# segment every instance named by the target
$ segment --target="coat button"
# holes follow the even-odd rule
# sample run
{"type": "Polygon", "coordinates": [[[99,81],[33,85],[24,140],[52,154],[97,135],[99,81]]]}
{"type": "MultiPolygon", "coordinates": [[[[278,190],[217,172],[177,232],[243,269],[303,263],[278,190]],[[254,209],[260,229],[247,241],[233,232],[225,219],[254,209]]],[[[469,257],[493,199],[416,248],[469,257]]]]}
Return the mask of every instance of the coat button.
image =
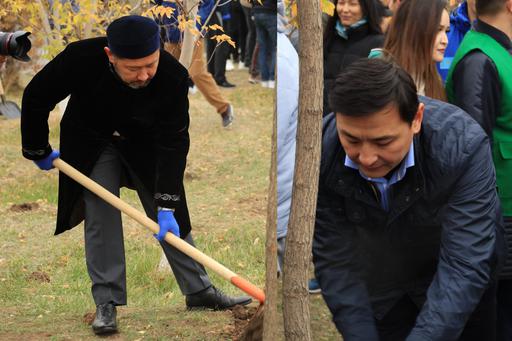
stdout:
{"type": "Polygon", "coordinates": [[[405,198],[405,202],[407,202],[407,204],[410,200],[410,196],[406,196],[405,198]]]}

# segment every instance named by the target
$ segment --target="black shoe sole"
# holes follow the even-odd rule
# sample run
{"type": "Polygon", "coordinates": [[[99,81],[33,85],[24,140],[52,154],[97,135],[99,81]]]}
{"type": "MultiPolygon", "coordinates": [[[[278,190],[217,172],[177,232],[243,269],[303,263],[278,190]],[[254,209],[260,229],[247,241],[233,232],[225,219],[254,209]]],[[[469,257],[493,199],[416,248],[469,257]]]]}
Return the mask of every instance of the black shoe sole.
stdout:
{"type": "Polygon", "coordinates": [[[250,304],[252,301],[252,299],[248,299],[246,300],[230,306],[221,307],[217,307],[197,306],[186,306],[187,310],[192,311],[211,310],[216,311],[227,310],[233,308],[238,305],[243,306],[250,304]]]}
{"type": "Polygon", "coordinates": [[[117,327],[103,327],[99,328],[92,328],[94,333],[97,335],[101,335],[112,334],[117,333],[117,327]]]}

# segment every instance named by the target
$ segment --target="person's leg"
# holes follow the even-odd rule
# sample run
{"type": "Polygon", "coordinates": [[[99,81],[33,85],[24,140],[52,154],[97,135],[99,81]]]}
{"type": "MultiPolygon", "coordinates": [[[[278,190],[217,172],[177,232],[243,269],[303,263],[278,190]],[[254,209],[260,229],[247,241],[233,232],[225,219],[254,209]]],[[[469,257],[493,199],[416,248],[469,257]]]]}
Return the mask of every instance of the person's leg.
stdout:
{"type": "MultiPolygon", "coordinates": [[[[247,305],[253,300],[247,296],[232,297],[224,294],[212,285],[203,266],[191,258],[164,241],[160,243],[177,281],[181,291],[186,297],[186,304],[188,309],[203,309],[205,308],[217,310],[227,309],[237,305],[247,305]]],[[[152,195],[140,185],[136,185],[139,197],[148,217],[157,222],[157,210],[152,195]]],[[[194,246],[193,238],[191,232],[183,239],[191,245],[194,246]]],[[[183,193],[183,204],[186,205],[185,193],[183,193]]]]}
{"type": "Polygon", "coordinates": [[[494,282],[486,291],[483,295],[479,303],[470,317],[458,341],[471,341],[492,340],[496,340],[496,285],[494,282]]]}
{"type": "MultiPolygon", "coordinates": [[[[92,294],[96,305],[110,303],[117,305],[125,305],[127,301],[125,261],[121,213],[115,208],[88,190],[84,190],[85,214],[85,250],[87,267],[92,283],[92,294]]],[[[121,168],[120,160],[117,153],[113,147],[109,146],[103,152],[93,168],[90,178],[117,196],[119,196],[119,191],[121,168]]]]}
{"type": "Polygon", "coordinates": [[[244,59],[245,66],[250,67],[253,55],[256,42],[255,24],[252,18],[251,9],[252,8],[242,7],[245,17],[247,29],[247,33],[245,51],[245,61],[244,59]]]}
{"type": "MultiPolygon", "coordinates": [[[[213,76],[215,76],[215,60],[217,56],[216,41],[211,39],[214,36],[218,34],[218,30],[208,30],[205,37],[206,45],[206,53],[207,69],[209,73],[213,76]]],[[[214,24],[221,25],[217,18],[216,14],[213,14],[210,21],[209,25],[216,25],[214,24]]]]}
{"type": "Polygon", "coordinates": [[[269,80],[275,80],[275,68],[276,60],[277,38],[277,20],[276,15],[267,14],[266,22],[267,31],[268,47],[269,61],[268,65],[269,69],[268,68],[269,74],[269,80]]]}
{"type": "MultiPolygon", "coordinates": [[[[211,284],[207,274],[203,266],[195,261],[191,258],[164,241],[163,240],[160,244],[169,263],[181,291],[184,295],[188,295],[197,293],[211,287],[211,284]]],[[[140,200],[148,217],[157,222],[157,209],[154,202],[153,197],[148,191],[138,188],[137,192],[140,200]]],[[[194,247],[194,244],[191,233],[184,239],[184,240],[194,247]]]]}
{"type": "Polygon", "coordinates": [[[260,72],[259,71],[259,44],[257,43],[256,42],[253,52],[250,69],[250,77],[249,82],[253,83],[257,83],[256,79],[258,76],[260,72]]]}
{"type": "Polygon", "coordinates": [[[210,104],[216,108],[217,113],[221,114],[228,109],[229,103],[222,94],[210,73],[206,69],[203,50],[204,41],[200,40],[196,45],[193,52],[192,61],[189,71],[190,76],[196,86],[210,104]]]}
{"type": "Polygon", "coordinates": [[[266,60],[268,52],[268,47],[267,34],[265,22],[265,15],[261,13],[257,13],[254,15],[255,19],[255,23],[257,36],[257,40],[259,48],[258,55],[258,62],[262,81],[265,82],[269,80],[269,69],[266,60]]]}
{"type": "Polygon", "coordinates": [[[416,318],[419,313],[419,310],[412,300],[405,294],[383,318],[379,320],[375,320],[380,339],[380,341],[404,341],[414,326],[416,318]]]}
{"type": "Polygon", "coordinates": [[[239,30],[237,48],[240,54],[239,62],[239,66],[243,66],[245,62],[246,51],[245,50],[246,45],[246,41],[248,30],[246,24],[245,12],[243,11],[242,6],[239,2],[232,2],[232,10],[235,16],[238,20],[237,26],[235,26],[235,30],[239,30]]]}
{"type": "Polygon", "coordinates": [[[232,58],[233,62],[237,64],[240,59],[240,53],[239,49],[241,38],[240,22],[241,20],[240,14],[237,7],[240,7],[240,3],[233,1],[231,3],[231,18],[229,21],[228,29],[227,33],[235,43],[235,47],[228,46],[228,50],[229,50],[227,59],[232,58]]]}
{"type": "MultiPolygon", "coordinates": [[[[218,45],[215,51],[215,57],[213,62],[214,66],[214,72],[212,74],[217,84],[221,84],[226,82],[226,63],[229,53],[229,48],[227,42],[223,42],[218,45]]],[[[224,28],[224,30],[229,30],[227,22],[223,22],[221,17],[221,13],[217,10],[216,13],[212,16],[216,16],[218,21],[224,28]]],[[[217,31],[217,34],[224,34],[220,31],[217,31]]]]}

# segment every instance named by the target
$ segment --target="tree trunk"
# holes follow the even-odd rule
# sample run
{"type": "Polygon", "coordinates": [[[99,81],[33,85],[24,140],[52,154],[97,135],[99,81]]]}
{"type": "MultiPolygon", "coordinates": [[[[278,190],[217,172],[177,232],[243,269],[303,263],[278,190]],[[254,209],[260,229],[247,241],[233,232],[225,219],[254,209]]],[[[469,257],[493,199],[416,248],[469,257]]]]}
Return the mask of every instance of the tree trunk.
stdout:
{"type": "MultiPolygon", "coordinates": [[[[179,60],[182,65],[186,68],[189,69],[192,59],[193,52],[195,45],[196,39],[194,35],[192,34],[190,30],[185,30],[184,34],[184,38],[182,44],[181,52],[179,60]]],[[[196,21],[196,16],[198,8],[198,4],[191,0],[183,0],[183,6],[189,14],[189,19],[192,19],[195,24],[196,21]]]]}
{"type": "Polygon", "coordinates": [[[299,110],[297,136],[295,170],[290,217],[286,242],[284,263],[283,292],[284,323],[286,340],[295,340],[306,341],[311,340],[309,302],[307,283],[309,272],[313,227],[315,218],[321,145],[321,129],[323,90],[323,71],[321,9],[319,0],[298,0],[300,78],[299,101],[299,110]]]}
{"type": "Polygon", "coordinates": [[[274,103],[273,127],[269,184],[267,212],[266,237],[266,246],[265,250],[266,254],[266,293],[265,310],[263,322],[263,341],[273,341],[278,339],[277,327],[278,323],[277,305],[278,295],[277,268],[277,109],[274,103]]]}
{"type": "MultiPolygon", "coordinates": [[[[185,30],[181,50],[179,61],[185,68],[189,69],[192,59],[193,52],[196,40],[194,35],[188,30],[185,30]]],[[[183,7],[189,14],[189,18],[195,21],[197,12],[198,6],[197,2],[192,0],[182,0],[183,7]]],[[[161,272],[169,272],[170,270],[169,264],[165,255],[162,250],[161,258],[157,269],[161,272]]]]}

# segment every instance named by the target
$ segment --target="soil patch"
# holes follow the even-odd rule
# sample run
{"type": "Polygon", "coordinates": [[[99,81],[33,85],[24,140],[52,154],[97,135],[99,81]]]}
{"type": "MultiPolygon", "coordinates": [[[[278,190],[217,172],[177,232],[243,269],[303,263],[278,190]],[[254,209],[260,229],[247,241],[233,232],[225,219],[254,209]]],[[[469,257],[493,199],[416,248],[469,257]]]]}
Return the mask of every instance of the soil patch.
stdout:
{"type": "Polygon", "coordinates": [[[44,272],[38,271],[34,271],[27,277],[29,281],[30,280],[40,282],[44,282],[49,283],[50,281],[50,276],[44,272]]]}
{"type": "Polygon", "coordinates": [[[261,314],[262,314],[262,309],[258,310],[258,307],[250,306],[252,307],[236,306],[232,309],[232,313],[234,322],[234,327],[231,332],[231,339],[235,341],[261,340],[262,336],[262,326],[259,322],[263,321],[261,314]],[[258,322],[255,320],[260,320],[258,322]]]}
{"type": "Polygon", "coordinates": [[[17,212],[23,212],[35,210],[39,209],[39,204],[35,202],[29,203],[31,202],[28,203],[14,204],[10,206],[10,211],[17,212]]]}

